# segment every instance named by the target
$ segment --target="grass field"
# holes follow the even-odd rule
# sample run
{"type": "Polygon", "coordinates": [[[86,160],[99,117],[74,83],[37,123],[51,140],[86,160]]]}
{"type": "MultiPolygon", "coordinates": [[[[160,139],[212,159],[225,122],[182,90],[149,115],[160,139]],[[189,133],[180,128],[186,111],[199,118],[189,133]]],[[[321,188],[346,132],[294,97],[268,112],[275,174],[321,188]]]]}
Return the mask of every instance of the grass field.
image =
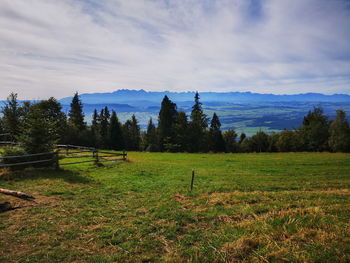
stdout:
{"type": "Polygon", "coordinates": [[[285,262],[350,262],[350,154],[310,153],[270,154],[185,154],[129,153],[127,162],[109,163],[99,167],[90,164],[72,165],[61,171],[47,170],[30,170],[12,175],[10,180],[0,179],[0,187],[27,192],[37,197],[35,202],[22,201],[12,197],[0,196],[0,202],[7,200],[18,206],[24,207],[0,214],[0,262],[285,262]],[[193,192],[189,192],[192,168],[196,172],[193,192]]]}

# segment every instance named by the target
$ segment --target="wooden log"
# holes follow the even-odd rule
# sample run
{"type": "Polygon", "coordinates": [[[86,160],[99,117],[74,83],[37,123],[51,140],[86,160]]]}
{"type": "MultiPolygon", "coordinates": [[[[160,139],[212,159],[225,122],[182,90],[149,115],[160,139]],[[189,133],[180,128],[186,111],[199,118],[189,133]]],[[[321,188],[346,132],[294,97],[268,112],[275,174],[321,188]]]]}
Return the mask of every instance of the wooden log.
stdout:
{"type": "Polygon", "coordinates": [[[17,197],[23,199],[35,199],[35,197],[29,194],[24,193],[19,191],[15,191],[6,189],[0,188],[0,193],[7,195],[9,195],[17,197]]]}
{"type": "Polygon", "coordinates": [[[10,203],[8,202],[3,202],[5,203],[0,203],[0,213],[3,212],[5,212],[9,210],[13,209],[10,203]]]}

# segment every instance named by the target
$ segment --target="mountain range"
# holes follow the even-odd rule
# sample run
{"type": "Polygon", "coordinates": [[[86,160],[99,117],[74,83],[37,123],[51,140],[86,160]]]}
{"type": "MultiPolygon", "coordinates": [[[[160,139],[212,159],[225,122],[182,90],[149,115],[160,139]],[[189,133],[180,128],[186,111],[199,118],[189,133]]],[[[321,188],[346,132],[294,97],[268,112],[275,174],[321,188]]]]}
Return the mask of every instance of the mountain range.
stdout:
{"type": "MultiPolygon", "coordinates": [[[[339,94],[327,95],[319,93],[309,93],[288,95],[265,94],[248,92],[201,92],[200,96],[203,103],[209,102],[234,103],[280,102],[350,102],[350,95],[344,94],[339,94]]],[[[144,104],[149,104],[150,102],[159,104],[165,95],[166,95],[172,100],[177,103],[192,101],[196,92],[175,92],[165,91],[157,92],[141,90],[129,90],[123,89],[108,93],[89,93],[81,94],[80,97],[85,104],[100,104],[102,103],[111,104],[119,103],[140,106],[144,104]]],[[[69,104],[72,98],[70,97],[60,99],[61,104],[69,104]]]]}

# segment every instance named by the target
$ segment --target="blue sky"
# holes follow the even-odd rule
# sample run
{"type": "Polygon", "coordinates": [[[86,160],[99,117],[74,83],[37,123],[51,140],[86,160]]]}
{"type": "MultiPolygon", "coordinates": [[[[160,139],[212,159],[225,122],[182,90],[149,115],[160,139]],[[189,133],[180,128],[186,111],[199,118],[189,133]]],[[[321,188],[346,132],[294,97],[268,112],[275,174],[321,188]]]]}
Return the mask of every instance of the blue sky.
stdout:
{"type": "Polygon", "coordinates": [[[333,93],[350,93],[350,1],[344,0],[167,0],[0,0],[0,99],[5,98],[11,91],[19,93],[19,97],[25,99],[38,99],[54,96],[59,98],[72,95],[76,90],[80,93],[109,92],[119,89],[143,89],[151,91],[169,90],[174,91],[249,91],[263,93],[288,94],[312,92],[333,93]]]}

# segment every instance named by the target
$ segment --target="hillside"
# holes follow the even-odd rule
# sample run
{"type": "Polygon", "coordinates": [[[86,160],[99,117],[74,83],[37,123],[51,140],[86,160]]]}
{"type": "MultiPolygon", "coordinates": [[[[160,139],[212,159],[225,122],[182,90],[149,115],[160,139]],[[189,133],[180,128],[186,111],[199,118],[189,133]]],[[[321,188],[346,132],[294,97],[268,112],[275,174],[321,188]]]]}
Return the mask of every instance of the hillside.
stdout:
{"type": "Polygon", "coordinates": [[[36,196],[36,201],[30,203],[6,196],[0,196],[0,201],[10,200],[21,208],[0,214],[0,262],[197,262],[349,262],[350,210],[350,154],[308,153],[265,154],[191,154],[129,153],[127,162],[97,167],[90,164],[73,165],[59,172],[51,170],[31,170],[15,173],[8,182],[0,177],[1,187],[25,191],[36,196]],[[189,192],[192,168],[196,171],[193,191],[189,192]]]}

